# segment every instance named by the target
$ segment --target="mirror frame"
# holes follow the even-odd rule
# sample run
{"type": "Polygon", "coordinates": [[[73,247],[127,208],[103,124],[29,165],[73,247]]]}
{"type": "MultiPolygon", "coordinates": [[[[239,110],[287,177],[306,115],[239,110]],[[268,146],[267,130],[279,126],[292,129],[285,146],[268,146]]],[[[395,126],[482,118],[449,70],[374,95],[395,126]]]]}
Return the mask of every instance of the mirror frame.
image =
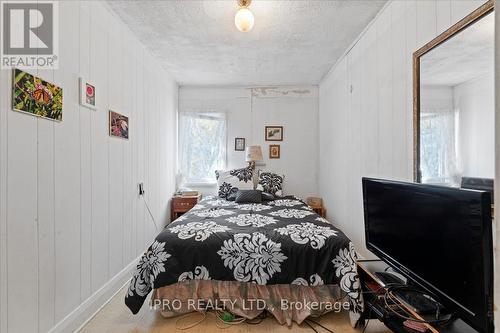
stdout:
{"type": "Polygon", "coordinates": [[[489,0],[478,8],[429,42],[413,53],[413,175],[414,181],[419,183],[421,182],[420,159],[420,58],[427,53],[456,35],[485,16],[494,11],[494,0],[489,0]]]}

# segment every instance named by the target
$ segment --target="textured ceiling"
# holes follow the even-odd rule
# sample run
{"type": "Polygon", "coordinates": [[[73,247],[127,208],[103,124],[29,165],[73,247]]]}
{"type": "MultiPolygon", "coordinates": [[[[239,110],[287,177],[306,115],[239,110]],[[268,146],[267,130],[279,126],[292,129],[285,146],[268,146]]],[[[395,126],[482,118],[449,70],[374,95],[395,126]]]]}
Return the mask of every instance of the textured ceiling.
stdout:
{"type": "Polygon", "coordinates": [[[495,27],[494,22],[494,14],[492,13],[482,19],[439,46],[432,50],[421,58],[421,84],[431,86],[455,86],[459,84],[481,76],[494,72],[494,49],[495,45],[494,36],[495,27]]]}
{"type": "Polygon", "coordinates": [[[181,85],[276,85],[317,84],[325,74],[383,6],[386,0],[345,0],[341,1],[319,0],[308,1],[296,0],[281,1],[275,0],[253,0],[250,8],[255,16],[255,24],[253,30],[248,33],[239,32],[234,25],[234,15],[238,8],[236,0],[182,0],[152,1],[108,0],[108,4],[137,35],[147,47],[163,61],[164,66],[181,85]]]}

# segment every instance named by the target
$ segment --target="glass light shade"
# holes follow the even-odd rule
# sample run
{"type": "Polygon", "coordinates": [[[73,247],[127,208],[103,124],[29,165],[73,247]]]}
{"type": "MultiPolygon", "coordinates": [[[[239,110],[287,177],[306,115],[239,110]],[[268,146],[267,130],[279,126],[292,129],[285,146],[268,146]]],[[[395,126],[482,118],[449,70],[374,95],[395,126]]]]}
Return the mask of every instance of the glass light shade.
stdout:
{"type": "Polygon", "coordinates": [[[236,14],[235,17],[235,24],[238,30],[242,32],[246,32],[250,31],[253,27],[254,23],[254,16],[252,12],[247,8],[240,8],[236,14]]]}

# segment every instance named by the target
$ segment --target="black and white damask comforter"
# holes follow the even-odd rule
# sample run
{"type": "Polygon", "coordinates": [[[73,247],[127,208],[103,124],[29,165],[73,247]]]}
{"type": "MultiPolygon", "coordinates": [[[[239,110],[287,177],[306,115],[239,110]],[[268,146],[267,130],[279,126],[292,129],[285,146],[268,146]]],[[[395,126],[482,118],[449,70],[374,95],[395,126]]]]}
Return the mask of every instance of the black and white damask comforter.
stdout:
{"type": "Polygon", "coordinates": [[[360,286],[355,264],[356,254],[352,243],[343,233],[313,211],[302,201],[294,197],[289,197],[261,204],[238,204],[218,198],[208,197],[202,201],[191,210],[166,227],[158,236],[141,259],[129,287],[125,302],[134,314],[138,312],[151,290],[191,279],[196,279],[249,282],[263,285],[280,284],[294,284],[314,286],[324,284],[338,284],[350,299],[354,311],[359,311],[362,305],[360,286]]]}

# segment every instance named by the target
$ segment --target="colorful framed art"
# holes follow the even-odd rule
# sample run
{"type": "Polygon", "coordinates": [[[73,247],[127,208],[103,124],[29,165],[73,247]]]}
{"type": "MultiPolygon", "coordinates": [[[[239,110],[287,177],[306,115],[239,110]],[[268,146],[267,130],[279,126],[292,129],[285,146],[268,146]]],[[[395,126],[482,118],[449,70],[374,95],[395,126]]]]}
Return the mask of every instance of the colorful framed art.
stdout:
{"type": "Polygon", "coordinates": [[[120,138],[128,140],[129,138],[129,119],[128,117],[113,111],[109,109],[109,135],[111,136],[120,138]]]}
{"type": "Polygon", "coordinates": [[[15,68],[13,72],[12,106],[13,110],[33,115],[39,117],[57,121],[62,121],[63,103],[63,89],[56,85],[19,69],[15,68]]]}
{"type": "Polygon", "coordinates": [[[80,78],[80,104],[85,107],[95,110],[97,109],[96,102],[96,85],[88,80],[84,79],[85,78],[80,78]]]}

